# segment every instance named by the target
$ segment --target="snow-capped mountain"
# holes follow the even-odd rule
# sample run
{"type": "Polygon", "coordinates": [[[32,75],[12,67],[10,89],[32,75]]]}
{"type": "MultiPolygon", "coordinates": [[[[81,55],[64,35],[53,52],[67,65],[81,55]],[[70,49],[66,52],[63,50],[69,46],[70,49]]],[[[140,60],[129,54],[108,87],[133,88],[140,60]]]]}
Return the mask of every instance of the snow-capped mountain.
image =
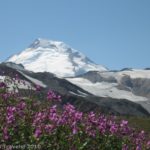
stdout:
{"type": "Polygon", "coordinates": [[[98,65],[93,62],[83,54],[80,52],[71,48],[71,47],[62,42],[58,41],[54,41],[43,39],[36,39],[29,47],[20,53],[15,55],[14,55],[7,60],[7,62],[13,62],[17,64],[22,64],[25,68],[26,69],[35,72],[50,72],[62,77],[74,76],[82,74],[92,70],[103,71],[104,71],[108,70],[104,67],[100,65],[98,65]]]}

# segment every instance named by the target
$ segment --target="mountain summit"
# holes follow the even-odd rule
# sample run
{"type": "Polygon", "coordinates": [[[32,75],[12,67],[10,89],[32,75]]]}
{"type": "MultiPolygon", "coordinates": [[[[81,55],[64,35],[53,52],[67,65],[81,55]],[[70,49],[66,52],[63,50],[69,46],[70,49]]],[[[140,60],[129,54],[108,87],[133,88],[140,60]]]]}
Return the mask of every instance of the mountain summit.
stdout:
{"type": "Polygon", "coordinates": [[[57,76],[66,77],[79,75],[87,72],[88,71],[96,70],[99,71],[106,71],[108,70],[104,67],[96,64],[79,51],[73,49],[69,46],[62,42],[43,39],[39,38],[34,41],[29,47],[20,53],[14,55],[7,60],[7,62],[13,62],[17,64],[21,64],[28,70],[30,70],[34,72],[50,72],[56,74],[57,76]]]}

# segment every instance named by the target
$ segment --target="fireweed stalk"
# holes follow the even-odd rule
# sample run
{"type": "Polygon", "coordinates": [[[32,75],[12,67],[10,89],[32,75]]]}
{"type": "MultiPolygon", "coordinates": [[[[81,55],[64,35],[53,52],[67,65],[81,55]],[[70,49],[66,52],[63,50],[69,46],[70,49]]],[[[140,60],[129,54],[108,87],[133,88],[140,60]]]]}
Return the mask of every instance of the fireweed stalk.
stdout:
{"type": "MultiPolygon", "coordinates": [[[[86,149],[95,150],[146,150],[150,149],[150,139],[148,134],[143,131],[138,132],[134,129],[129,126],[127,120],[116,121],[115,117],[111,116],[106,116],[103,114],[95,114],[94,112],[84,113],[77,110],[74,106],[69,103],[63,106],[63,109],[61,109],[56,105],[61,102],[61,97],[53,91],[49,90],[44,98],[47,100],[42,100],[42,102],[36,98],[30,96],[30,98],[22,96],[17,93],[11,93],[7,88],[7,83],[1,82],[0,87],[0,144],[12,145],[31,144],[39,144],[41,149],[64,150],[88,150],[86,149]]],[[[33,93],[37,93],[41,92],[41,87],[36,84],[33,93]]],[[[14,79],[21,81],[17,74],[14,79]]]]}

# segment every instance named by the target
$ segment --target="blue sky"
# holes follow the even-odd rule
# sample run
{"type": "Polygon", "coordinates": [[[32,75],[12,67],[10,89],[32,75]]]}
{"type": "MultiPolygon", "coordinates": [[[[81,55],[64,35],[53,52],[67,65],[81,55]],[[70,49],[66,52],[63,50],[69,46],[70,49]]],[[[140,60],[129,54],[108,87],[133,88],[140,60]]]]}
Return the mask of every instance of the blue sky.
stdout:
{"type": "Polygon", "coordinates": [[[126,67],[141,68],[150,67],[150,0],[1,0],[0,3],[0,61],[4,60],[9,56],[23,50],[37,38],[44,38],[63,41],[72,47],[82,52],[98,64],[104,65],[110,69],[120,69],[126,67]]]}

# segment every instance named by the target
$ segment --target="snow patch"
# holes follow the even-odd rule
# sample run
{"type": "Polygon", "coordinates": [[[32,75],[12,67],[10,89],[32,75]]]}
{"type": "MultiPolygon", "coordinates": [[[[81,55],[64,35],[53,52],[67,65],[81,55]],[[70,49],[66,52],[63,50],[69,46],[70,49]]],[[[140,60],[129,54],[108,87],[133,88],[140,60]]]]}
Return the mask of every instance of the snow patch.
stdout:
{"type": "Polygon", "coordinates": [[[22,75],[34,83],[34,84],[39,85],[42,87],[46,88],[47,86],[42,82],[38,80],[27,75],[20,71],[19,71],[22,75]]]}
{"type": "Polygon", "coordinates": [[[6,76],[0,76],[0,81],[3,82],[4,81],[6,76]]]}
{"type": "Polygon", "coordinates": [[[86,97],[86,95],[80,94],[75,93],[71,91],[68,92],[74,95],[76,95],[82,97],[86,97]]]}
{"type": "Polygon", "coordinates": [[[9,78],[11,77],[5,76],[0,76],[0,82],[6,82],[8,87],[8,90],[11,91],[15,90],[15,92],[18,92],[18,88],[21,89],[31,89],[32,87],[30,83],[26,81],[22,80],[18,80],[20,81],[13,79],[9,78]]]}

